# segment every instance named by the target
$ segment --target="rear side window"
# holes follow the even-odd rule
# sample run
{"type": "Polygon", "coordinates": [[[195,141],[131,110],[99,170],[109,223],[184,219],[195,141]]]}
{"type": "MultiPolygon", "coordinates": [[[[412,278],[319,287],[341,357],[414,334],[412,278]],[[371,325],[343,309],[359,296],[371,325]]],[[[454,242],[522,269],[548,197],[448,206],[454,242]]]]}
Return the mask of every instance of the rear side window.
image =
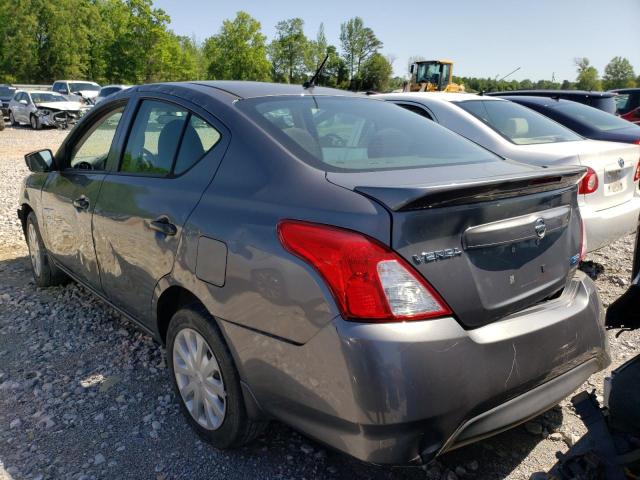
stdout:
{"type": "Polygon", "coordinates": [[[248,99],[237,102],[238,107],[251,117],[286,148],[303,161],[325,171],[366,171],[417,168],[495,161],[499,158],[449,130],[385,101],[354,97],[324,96],[279,96],[248,99]]]}
{"type": "Polygon", "coordinates": [[[469,100],[461,102],[455,102],[458,106],[479,119],[501,135],[513,143],[519,145],[541,144],[581,140],[581,137],[565,127],[546,117],[528,108],[509,101],[493,101],[469,100]]]}
{"type": "Polygon", "coordinates": [[[615,114],[616,110],[616,102],[614,97],[597,97],[591,99],[590,105],[605,112],[607,112],[611,114],[615,114]]]}
{"type": "Polygon", "coordinates": [[[139,108],[129,135],[120,167],[121,172],[159,176],[179,175],[189,169],[216,145],[220,138],[219,132],[206,122],[182,107],[166,102],[151,100],[144,100],[139,108]]]}

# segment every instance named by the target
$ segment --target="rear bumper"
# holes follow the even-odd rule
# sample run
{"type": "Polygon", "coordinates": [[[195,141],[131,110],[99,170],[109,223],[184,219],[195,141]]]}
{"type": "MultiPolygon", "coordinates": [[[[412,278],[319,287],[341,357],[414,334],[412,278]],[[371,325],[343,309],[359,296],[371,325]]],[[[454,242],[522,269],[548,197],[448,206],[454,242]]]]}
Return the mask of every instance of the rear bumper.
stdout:
{"type": "Polygon", "coordinates": [[[464,330],[454,318],[395,324],[356,324],[337,319],[304,345],[293,345],[226,322],[222,325],[238,363],[240,373],[263,410],[313,437],[360,459],[379,464],[404,464],[427,461],[445,451],[514,426],[550,408],[572,392],[593,373],[605,367],[609,361],[603,326],[603,312],[593,282],[578,271],[561,296],[489,325],[472,330],[464,330]]]}
{"type": "Polygon", "coordinates": [[[584,204],[580,205],[580,210],[585,226],[587,238],[587,251],[590,252],[597,250],[636,230],[640,211],[640,197],[635,194],[632,199],[624,203],[617,206],[602,210],[594,210],[588,205],[584,204]]]}

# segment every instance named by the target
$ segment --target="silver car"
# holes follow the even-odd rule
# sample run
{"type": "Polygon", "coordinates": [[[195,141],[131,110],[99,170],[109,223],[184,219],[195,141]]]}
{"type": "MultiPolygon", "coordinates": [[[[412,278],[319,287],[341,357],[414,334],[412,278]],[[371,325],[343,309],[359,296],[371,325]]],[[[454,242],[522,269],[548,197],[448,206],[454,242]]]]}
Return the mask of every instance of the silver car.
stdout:
{"type": "Polygon", "coordinates": [[[419,93],[386,94],[379,96],[438,123],[506,158],[542,166],[559,165],[580,165],[589,169],[579,188],[579,203],[585,224],[587,240],[586,247],[588,252],[594,251],[636,230],[640,208],[640,195],[638,190],[640,146],[586,139],[548,118],[528,108],[509,101],[493,97],[456,93],[432,93],[419,93]]]}
{"type": "Polygon", "coordinates": [[[99,103],[74,128],[55,155],[46,150],[25,156],[31,172],[21,192],[19,210],[37,286],[46,287],[71,277],[105,300],[166,346],[169,374],[184,415],[200,436],[221,449],[240,445],[254,438],[268,420],[279,419],[310,436],[361,459],[380,464],[426,463],[441,453],[518,424],[554,406],[609,362],[603,326],[603,311],[593,282],[578,269],[583,235],[577,193],[583,167],[544,168],[507,161],[444,128],[388,103],[332,89],[251,82],[214,81],[136,86],[99,103]]]}
{"type": "Polygon", "coordinates": [[[84,115],[88,107],[79,101],[70,101],[60,94],[53,92],[36,90],[32,91],[18,89],[9,103],[9,115],[11,125],[28,124],[34,129],[40,129],[44,126],[48,126],[60,128],[65,128],[76,123],[84,115]]]}

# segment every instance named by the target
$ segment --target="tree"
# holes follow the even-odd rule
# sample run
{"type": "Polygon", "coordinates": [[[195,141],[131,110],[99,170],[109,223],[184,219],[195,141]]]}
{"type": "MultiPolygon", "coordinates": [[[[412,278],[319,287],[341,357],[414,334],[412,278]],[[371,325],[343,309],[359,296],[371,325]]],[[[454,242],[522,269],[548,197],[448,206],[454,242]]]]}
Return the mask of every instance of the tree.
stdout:
{"type": "Polygon", "coordinates": [[[384,56],[379,53],[373,53],[362,65],[359,75],[359,89],[383,92],[388,90],[390,79],[392,72],[392,65],[384,56]]]}
{"type": "Polygon", "coordinates": [[[288,20],[280,21],[276,26],[276,36],[269,46],[268,50],[273,66],[273,74],[274,80],[279,81],[283,80],[287,83],[292,83],[301,80],[306,72],[306,61],[309,55],[309,42],[304,33],[304,21],[300,18],[293,18],[288,20]]]}
{"type": "Polygon", "coordinates": [[[362,63],[368,58],[382,48],[383,44],[369,27],[365,27],[361,17],[355,17],[341,24],[340,39],[343,55],[348,67],[349,77],[351,81],[360,71],[362,63]]]}
{"type": "Polygon", "coordinates": [[[210,78],[217,79],[228,79],[265,81],[270,80],[271,66],[267,56],[267,51],[265,42],[266,38],[261,32],[261,24],[245,12],[239,11],[234,20],[225,20],[218,34],[208,38],[204,43],[204,58],[207,65],[207,73],[210,78]]]}
{"type": "Polygon", "coordinates": [[[324,30],[324,24],[321,23],[314,41],[310,41],[307,54],[307,67],[309,71],[314,72],[318,69],[327,54],[328,45],[324,30]]]}
{"type": "Polygon", "coordinates": [[[609,89],[631,87],[635,86],[635,74],[633,68],[628,59],[622,57],[616,56],[605,67],[603,78],[603,85],[605,89],[609,89]]]}
{"type": "Polygon", "coordinates": [[[576,88],[582,90],[601,90],[601,83],[598,77],[597,69],[591,65],[589,59],[585,57],[574,59],[578,73],[576,84],[576,88]]]}

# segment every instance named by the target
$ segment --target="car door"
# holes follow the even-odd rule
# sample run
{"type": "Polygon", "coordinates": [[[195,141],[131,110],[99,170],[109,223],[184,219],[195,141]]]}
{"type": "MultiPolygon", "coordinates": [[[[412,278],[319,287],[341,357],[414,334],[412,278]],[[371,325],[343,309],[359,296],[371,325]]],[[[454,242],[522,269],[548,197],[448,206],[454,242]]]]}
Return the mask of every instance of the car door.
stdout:
{"type": "Polygon", "coordinates": [[[14,119],[19,122],[23,123],[27,123],[29,120],[29,118],[25,116],[25,111],[26,113],[27,106],[24,102],[28,103],[28,98],[26,93],[22,92],[16,96],[16,103],[13,110],[14,114],[14,119]]]}
{"type": "Polygon", "coordinates": [[[92,235],[92,215],[106,171],[107,160],[112,151],[112,145],[125,108],[123,103],[98,113],[93,121],[84,122],[81,130],[73,132],[72,137],[65,143],[56,156],[56,163],[59,169],[50,174],[42,190],[43,217],[47,248],[60,264],[80,280],[97,290],[101,289],[99,274],[92,235]]]}
{"type": "Polygon", "coordinates": [[[229,135],[224,127],[211,118],[204,120],[202,115],[196,115],[191,108],[155,97],[141,99],[127,138],[122,143],[120,161],[115,170],[106,176],[94,213],[93,224],[95,245],[104,291],[111,301],[143,322],[149,320],[152,295],[157,282],[164,276],[171,272],[183,225],[213,176],[225,150],[229,135]]]}

